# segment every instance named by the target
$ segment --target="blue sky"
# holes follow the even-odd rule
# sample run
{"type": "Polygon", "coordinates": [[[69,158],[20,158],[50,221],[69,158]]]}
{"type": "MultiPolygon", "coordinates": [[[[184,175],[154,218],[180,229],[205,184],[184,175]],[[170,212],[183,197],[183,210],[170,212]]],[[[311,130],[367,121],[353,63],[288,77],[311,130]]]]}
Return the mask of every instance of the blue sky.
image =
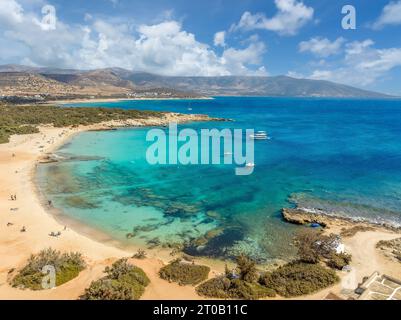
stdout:
{"type": "Polygon", "coordinates": [[[30,65],[85,69],[111,67],[119,67],[170,75],[289,75],[295,77],[329,80],[369,89],[401,95],[401,0],[202,0],[197,1],[179,0],[172,1],[160,0],[144,1],[138,0],[0,0],[0,63],[18,63],[30,65]],[[343,16],[341,10],[344,5],[353,5],[356,10],[356,30],[343,30],[341,23],[343,16]],[[50,23],[48,14],[55,18],[55,25],[50,23]]]}

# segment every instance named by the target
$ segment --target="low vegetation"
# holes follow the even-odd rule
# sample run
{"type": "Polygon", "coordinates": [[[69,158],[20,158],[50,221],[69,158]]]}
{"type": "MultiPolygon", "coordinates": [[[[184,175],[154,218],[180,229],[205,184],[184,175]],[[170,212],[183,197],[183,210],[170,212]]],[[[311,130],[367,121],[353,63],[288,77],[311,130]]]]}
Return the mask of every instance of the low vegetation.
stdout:
{"type": "Polygon", "coordinates": [[[387,240],[382,240],[377,243],[376,247],[381,250],[385,252],[386,255],[393,258],[397,261],[401,263],[401,238],[395,238],[397,239],[387,240]]]}
{"type": "Polygon", "coordinates": [[[277,293],[279,295],[285,297],[292,297],[309,294],[331,286],[340,280],[334,271],[326,268],[318,264],[312,264],[301,262],[293,262],[280,267],[276,270],[261,277],[260,281],[263,285],[277,293]]]}
{"type": "MultiPolygon", "coordinates": [[[[319,243],[318,248],[311,245],[318,234],[311,234],[303,234],[298,237],[298,245],[300,249],[301,260],[288,263],[271,272],[264,273],[259,271],[256,266],[255,262],[248,257],[242,255],[237,258],[237,265],[234,270],[230,270],[226,267],[225,275],[211,279],[199,285],[196,289],[198,294],[209,298],[232,299],[257,299],[279,295],[285,297],[293,297],[303,295],[310,294],[330,286],[339,281],[335,271],[327,268],[320,264],[321,255],[326,255],[326,263],[336,269],[340,269],[349,262],[350,256],[343,254],[337,254],[325,247],[326,243],[319,243]],[[303,246],[299,243],[308,244],[308,246],[303,246]]],[[[319,234],[319,239],[328,239],[331,237],[326,238],[319,234]]]]}
{"type": "Polygon", "coordinates": [[[351,255],[344,253],[337,253],[336,248],[339,243],[339,237],[333,234],[329,235],[325,235],[318,231],[311,229],[307,229],[300,232],[295,238],[298,251],[299,260],[302,262],[312,264],[316,264],[320,262],[324,262],[331,268],[340,270],[351,262],[351,255]]]}
{"type": "Polygon", "coordinates": [[[106,276],[98,280],[91,283],[90,287],[86,289],[84,295],[80,297],[83,300],[138,300],[144,292],[145,288],[150,282],[143,270],[129,263],[127,259],[120,259],[113,264],[112,266],[105,269],[106,276]]]}
{"type": "Polygon", "coordinates": [[[114,120],[143,119],[151,117],[161,117],[164,113],[149,111],[128,110],[109,108],[96,108],[88,107],[72,108],[41,105],[15,106],[4,105],[0,104],[0,143],[8,143],[10,135],[17,134],[26,134],[38,132],[37,126],[47,124],[51,124],[57,127],[62,127],[94,124],[114,120]]]}
{"type": "Polygon", "coordinates": [[[343,237],[352,237],[358,233],[359,232],[364,232],[376,230],[372,227],[370,226],[358,225],[357,225],[350,228],[343,228],[340,234],[343,237]]]}
{"type": "Polygon", "coordinates": [[[251,283],[238,279],[230,279],[225,276],[215,278],[211,279],[203,283],[196,288],[197,293],[202,296],[210,298],[229,299],[236,299],[253,300],[268,297],[274,297],[276,292],[260,284],[255,282],[251,283]]]}
{"type": "Polygon", "coordinates": [[[42,282],[47,273],[42,271],[44,267],[49,266],[54,267],[56,274],[55,285],[59,286],[75,278],[85,267],[85,263],[80,253],[63,253],[50,248],[43,250],[36,255],[32,255],[29,259],[25,267],[22,268],[12,281],[12,286],[23,289],[28,288],[34,290],[42,290],[43,288],[42,282]]]}
{"type": "Polygon", "coordinates": [[[27,134],[37,133],[40,131],[36,127],[28,125],[24,125],[22,126],[1,126],[0,129],[0,144],[6,143],[9,142],[9,137],[12,135],[16,134],[20,135],[27,134]]]}
{"type": "Polygon", "coordinates": [[[179,259],[177,259],[160,269],[159,274],[162,279],[173,282],[177,282],[181,285],[196,285],[203,281],[207,279],[210,271],[210,268],[206,266],[193,264],[192,263],[184,262],[179,259]]]}
{"type": "Polygon", "coordinates": [[[275,296],[275,292],[269,288],[265,287],[258,283],[259,275],[255,262],[245,256],[242,255],[237,258],[237,266],[235,270],[231,271],[227,268],[224,276],[211,279],[203,283],[196,288],[198,294],[210,298],[233,299],[242,299],[251,300],[266,297],[271,297],[275,296]]]}
{"type": "Polygon", "coordinates": [[[145,250],[141,249],[137,249],[139,250],[131,257],[135,259],[141,259],[139,260],[145,259],[147,255],[145,250]]]}
{"type": "Polygon", "coordinates": [[[346,266],[350,264],[351,260],[351,255],[344,253],[332,253],[329,257],[326,263],[330,268],[334,269],[341,270],[346,266]]]}

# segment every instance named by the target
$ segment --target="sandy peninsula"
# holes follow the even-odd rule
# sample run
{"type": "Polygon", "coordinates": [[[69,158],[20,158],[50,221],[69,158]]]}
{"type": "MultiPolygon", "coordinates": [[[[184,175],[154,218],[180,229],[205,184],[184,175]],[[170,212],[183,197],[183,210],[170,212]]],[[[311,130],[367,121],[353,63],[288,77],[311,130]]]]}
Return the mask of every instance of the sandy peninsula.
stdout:
{"type": "MultiPolygon", "coordinates": [[[[50,126],[40,126],[40,133],[16,136],[12,136],[9,143],[0,145],[0,299],[77,299],[92,282],[102,276],[104,268],[119,258],[132,256],[133,252],[125,250],[104,242],[95,240],[85,235],[77,229],[67,226],[67,229],[51,215],[41,203],[34,185],[33,178],[37,163],[64,143],[74,135],[86,130],[99,130],[125,126],[137,126],[164,125],[171,121],[181,122],[207,120],[206,116],[166,114],[164,118],[154,118],[121,122],[115,121],[95,125],[72,128],[54,128],[50,126]],[[41,291],[21,290],[11,287],[8,282],[18,268],[22,267],[31,254],[49,247],[62,251],[78,251],[82,253],[88,266],[78,277],[67,283],[54,289],[41,291]],[[62,232],[60,237],[49,237],[50,232],[62,232]],[[17,199],[12,201],[10,195],[16,195],[17,199]],[[24,226],[27,232],[20,232],[24,226]]],[[[387,258],[376,249],[376,243],[381,240],[387,240],[400,237],[400,233],[382,228],[376,228],[369,231],[357,233],[344,239],[346,250],[353,255],[352,267],[356,270],[358,281],[376,271],[401,278],[401,265],[387,258]]],[[[181,286],[163,280],[158,277],[158,270],[173,257],[161,251],[148,252],[148,258],[141,260],[132,259],[133,263],[142,268],[148,276],[151,282],[141,299],[200,299],[192,286],[181,286]]],[[[322,299],[330,292],[341,294],[341,284],[313,295],[301,298],[322,299]]],[[[225,266],[221,263],[212,263],[210,277],[223,272],[225,266]]],[[[339,224],[338,229],[352,226],[339,224]]],[[[206,260],[198,260],[204,264],[206,260]]],[[[334,225],[331,230],[336,231],[334,225]]]]}

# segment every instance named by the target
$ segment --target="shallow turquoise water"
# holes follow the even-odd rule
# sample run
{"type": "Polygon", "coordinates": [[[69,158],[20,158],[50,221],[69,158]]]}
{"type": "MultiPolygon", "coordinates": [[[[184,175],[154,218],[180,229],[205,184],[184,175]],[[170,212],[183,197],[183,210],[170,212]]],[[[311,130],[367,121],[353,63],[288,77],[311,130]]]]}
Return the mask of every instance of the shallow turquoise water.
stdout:
{"type": "Polygon", "coordinates": [[[226,97],[213,100],[129,101],[95,104],[99,106],[201,113],[234,119],[236,122],[216,122],[181,125],[198,130],[205,128],[248,128],[267,131],[272,139],[255,142],[255,171],[250,176],[234,176],[234,165],[163,165],[151,166],[146,161],[145,154],[150,142],[144,141],[148,128],[82,133],[57,152],[68,159],[59,163],[40,166],[38,173],[40,187],[48,198],[67,215],[92,226],[125,243],[137,243],[148,246],[184,243],[188,253],[229,259],[242,251],[260,260],[289,257],[293,252],[288,244],[296,228],[281,221],[280,209],[297,204],[304,207],[323,209],[330,213],[401,224],[401,100],[352,100],[261,98],[234,98],[226,97]],[[206,241],[198,238],[211,230],[219,235],[206,241]],[[127,240],[127,233],[133,237],[127,240]]]}

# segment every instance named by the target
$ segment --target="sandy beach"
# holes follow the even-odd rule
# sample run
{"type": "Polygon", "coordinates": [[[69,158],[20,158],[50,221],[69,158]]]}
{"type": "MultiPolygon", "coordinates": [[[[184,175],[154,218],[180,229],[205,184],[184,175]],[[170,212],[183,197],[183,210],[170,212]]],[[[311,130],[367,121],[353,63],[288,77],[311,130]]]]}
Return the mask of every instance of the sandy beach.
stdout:
{"type": "MultiPolygon", "coordinates": [[[[74,135],[86,130],[98,130],[121,126],[135,126],[158,125],[174,121],[191,121],[207,120],[202,116],[167,114],[164,119],[152,119],[129,121],[123,123],[115,121],[86,127],[68,128],[40,127],[40,133],[12,137],[9,143],[0,145],[0,299],[77,299],[93,280],[100,278],[105,267],[120,257],[131,257],[133,253],[87,237],[78,230],[72,229],[61,224],[51,215],[41,203],[34,186],[33,178],[36,165],[47,153],[51,153],[74,135]],[[21,290],[11,287],[8,282],[18,268],[22,267],[31,254],[49,247],[62,251],[78,251],[82,253],[88,266],[78,277],[67,283],[54,289],[41,291],[21,290]],[[60,237],[49,237],[50,232],[62,232],[60,237]],[[11,201],[10,195],[17,195],[17,200],[11,201]],[[25,226],[26,232],[19,231],[25,226]]],[[[387,240],[401,237],[395,232],[378,228],[372,231],[358,232],[354,236],[344,239],[346,250],[353,255],[352,266],[356,273],[358,282],[376,270],[401,279],[401,265],[388,259],[374,247],[379,240],[387,240]]],[[[150,253],[145,260],[131,260],[146,272],[151,281],[141,299],[200,299],[193,287],[170,283],[159,278],[158,271],[171,257],[164,253],[155,251],[150,253]]],[[[313,295],[301,298],[323,299],[329,291],[340,294],[341,284],[313,295]]],[[[222,263],[211,264],[210,278],[223,271],[224,267],[222,263]]]]}
{"type": "MultiPolygon", "coordinates": [[[[75,299],[79,297],[92,281],[102,276],[105,266],[110,265],[117,259],[123,257],[131,257],[134,252],[125,251],[112,246],[95,241],[69,228],[64,232],[64,226],[55,220],[42,205],[37,195],[33,181],[33,177],[36,164],[46,155],[59,147],[74,135],[86,130],[97,130],[129,125],[134,126],[155,125],[167,123],[174,120],[179,122],[197,120],[202,119],[195,116],[177,117],[173,114],[167,114],[164,120],[152,119],[129,121],[125,123],[111,122],[102,124],[76,128],[63,128],[41,127],[40,133],[27,135],[13,136],[9,143],[0,145],[0,171],[1,175],[0,192],[0,299],[75,299]],[[22,267],[31,254],[49,247],[63,251],[80,251],[84,256],[88,266],[77,278],[59,287],[49,290],[41,291],[19,290],[11,287],[7,282],[10,276],[9,271],[22,267]],[[57,238],[48,236],[52,232],[62,231],[62,235],[57,238]],[[10,195],[17,195],[17,201],[11,201],[10,195]],[[26,227],[26,232],[20,232],[22,227],[26,227]],[[7,226],[8,222],[13,225],[7,226]]],[[[135,261],[148,275],[151,282],[142,299],[195,299],[199,298],[192,287],[184,287],[164,281],[156,274],[165,261],[150,254],[148,259],[135,261]]]]}

